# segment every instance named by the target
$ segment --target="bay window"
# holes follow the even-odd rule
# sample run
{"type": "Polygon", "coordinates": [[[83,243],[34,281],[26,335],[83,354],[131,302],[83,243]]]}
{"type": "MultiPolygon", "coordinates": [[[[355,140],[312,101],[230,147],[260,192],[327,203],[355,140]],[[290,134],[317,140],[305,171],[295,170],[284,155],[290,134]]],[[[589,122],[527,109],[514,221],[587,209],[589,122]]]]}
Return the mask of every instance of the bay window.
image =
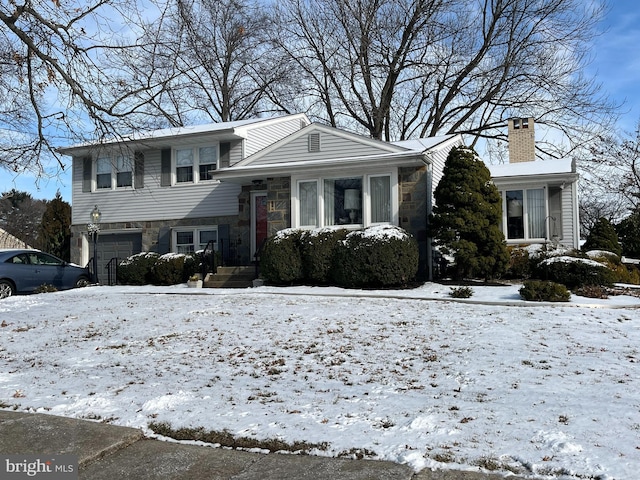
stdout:
{"type": "Polygon", "coordinates": [[[365,176],[350,176],[335,178],[306,179],[295,182],[296,188],[294,203],[297,207],[293,221],[295,225],[300,227],[347,226],[365,226],[382,223],[391,223],[393,219],[393,209],[398,207],[392,203],[392,177],[389,173],[365,176]]]}

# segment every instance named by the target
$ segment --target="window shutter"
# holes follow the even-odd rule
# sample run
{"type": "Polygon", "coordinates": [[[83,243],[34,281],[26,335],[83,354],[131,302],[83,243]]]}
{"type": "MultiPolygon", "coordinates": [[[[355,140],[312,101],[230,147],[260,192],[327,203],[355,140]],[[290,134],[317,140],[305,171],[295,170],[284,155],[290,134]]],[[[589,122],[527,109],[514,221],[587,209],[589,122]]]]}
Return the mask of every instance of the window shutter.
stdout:
{"type": "Polygon", "coordinates": [[[144,188],[144,154],[138,151],[134,153],[134,173],[135,177],[134,184],[134,188],[139,189],[144,188]]]}
{"type": "Polygon", "coordinates": [[[171,229],[167,227],[162,227],[164,228],[160,228],[158,236],[157,253],[161,254],[165,254],[170,252],[171,244],[171,229]]]}
{"type": "Polygon", "coordinates": [[[163,149],[161,152],[161,186],[171,186],[171,149],[163,149]]]}
{"type": "Polygon", "coordinates": [[[319,152],[320,150],[320,134],[318,133],[312,133],[308,135],[308,151],[311,152],[319,152]]]}
{"type": "Polygon", "coordinates": [[[220,145],[220,168],[226,168],[230,166],[230,154],[231,146],[230,142],[221,142],[220,145]]]}
{"type": "Polygon", "coordinates": [[[82,160],[82,166],[83,170],[82,175],[83,180],[82,183],[82,192],[84,193],[91,192],[92,178],[92,161],[91,157],[83,157],[82,160]]]}

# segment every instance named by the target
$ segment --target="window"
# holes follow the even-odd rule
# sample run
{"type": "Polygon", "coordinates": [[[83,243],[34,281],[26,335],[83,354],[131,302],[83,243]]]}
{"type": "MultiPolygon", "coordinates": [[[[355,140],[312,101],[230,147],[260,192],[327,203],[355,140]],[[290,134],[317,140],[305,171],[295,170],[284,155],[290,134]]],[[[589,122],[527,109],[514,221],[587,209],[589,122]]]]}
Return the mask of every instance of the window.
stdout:
{"type": "Polygon", "coordinates": [[[538,189],[516,190],[510,190],[505,192],[505,196],[507,228],[506,234],[508,239],[543,239],[546,235],[546,228],[545,221],[547,217],[546,212],[547,208],[545,200],[545,188],[536,188],[538,189]]]}
{"type": "Polygon", "coordinates": [[[132,174],[133,168],[133,164],[132,160],[130,156],[120,155],[116,157],[116,187],[125,187],[133,185],[133,179],[132,174]]]}
{"type": "Polygon", "coordinates": [[[96,176],[96,189],[114,189],[114,178],[115,180],[115,187],[133,187],[133,158],[129,155],[121,154],[114,156],[102,156],[97,158],[95,166],[96,176]]]}
{"type": "Polygon", "coordinates": [[[294,222],[298,227],[314,227],[346,225],[366,225],[392,222],[394,208],[392,200],[392,188],[391,175],[372,175],[367,177],[356,176],[340,178],[328,178],[308,180],[301,180],[297,182],[297,211],[294,222]]]}
{"type": "Polygon", "coordinates": [[[210,240],[214,242],[214,249],[217,249],[218,232],[216,227],[206,226],[208,227],[186,227],[173,230],[173,241],[174,246],[173,250],[177,253],[181,253],[185,254],[192,253],[205,249],[210,240]]]}
{"type": "Polygon", "coordinates": [[[217,169],[218,155],[218,146],[203,146],[199,147],[178,149],[175,150],[175,163],[176,183],[196,183],[213,179],[213,172],[217,169]]]}

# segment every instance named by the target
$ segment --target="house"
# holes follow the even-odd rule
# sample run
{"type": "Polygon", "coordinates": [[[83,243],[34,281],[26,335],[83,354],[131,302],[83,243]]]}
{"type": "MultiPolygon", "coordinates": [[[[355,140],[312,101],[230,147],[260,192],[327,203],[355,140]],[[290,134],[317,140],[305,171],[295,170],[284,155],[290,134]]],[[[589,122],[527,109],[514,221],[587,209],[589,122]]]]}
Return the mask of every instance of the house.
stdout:
{"type": "Polygon", "coordinates": [[[27,243],[23,241],[1,228],[0,229],[0,249],[19,248],[31,248],[27,243]]]}
{"type": "MultiPolygon", "coordinates": [[[[73,176],[72,261],[85,265],[93,254],[87,228],[92,210],[97,207],[101,213],[98,247],[99,273],[111,258],[122,258],[143,251],[188,253],[202,249],[211,241],[229,265],[250,265],[264,239],[287,227],[308,228],[342,226],[355,229],[380,224],[396,224],[413,234],[419,243],[422,274],[431,272],[431,243],[427,237],[427,222],[433,203],[433,191],[442,175],[444,164],[451,147],[462,145],[462,137],[454,134],[438,137],[388,143],[312,122],[303,114],[279,117],[157,131],[117,141],[69,147],[60,151],[72,156],[73,176]]],[[[512,192],[520,189],[523,197],[522,222],[531,222],[535,187],[550,189],[570,186],[573,178],[560,172],[558,176],[535,173],[525,178],[513,172],[497,173],[495,180],[510,207],[512,192]]],[[[555,195],[545,208],[545,222],[555,215],[555,226],[561,230],[559,241],[565,241],[573,217],[555,210],[555,195]]],[[[539,240],[537,231],[525,228],[522,237],[515,238],[506,229],[508,241],[539,240]]],[[[505,229],[516,220],[513,215],[504,218],[505,229]]]]}

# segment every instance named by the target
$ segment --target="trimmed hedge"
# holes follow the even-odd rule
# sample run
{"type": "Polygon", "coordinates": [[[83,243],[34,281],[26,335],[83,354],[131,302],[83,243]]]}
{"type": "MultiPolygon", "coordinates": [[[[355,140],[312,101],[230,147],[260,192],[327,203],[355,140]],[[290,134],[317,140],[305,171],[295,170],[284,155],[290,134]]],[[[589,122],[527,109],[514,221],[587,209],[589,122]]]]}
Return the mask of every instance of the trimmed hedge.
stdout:
{"type": "Polygon", "coordinates": [[[336,251],[334,259],[333,279],[337,285],[347,287],[385,287],[406,285],[415,279],[418,268],[418,247],[413,237],[399,227],[389,226],[379,226],[349,233],[336,251]]]}
{"type": "Polygon", "coordinates": [[[280,284],[286,284],[299,283],[304,279],[304,275],[301,250],[301,239],[304,231],[295,229],[284,229],[273,236],[268,238],[265,243],[260,258],[260,270],[262,278],[269,283],[280,284]]]}
{"type": "Polygon", "coordinates": [[[566,256],[560,256],[544,259],[536,268],[536,274],[537,278],[543,278],[547,280],[565,285],[568,289],[573,290],[588,285],[596,285],[611,286],[615,280],[615,274],[605,266],[593,260],[566,256]]]}
{"type": "Polygon", "coordinates": [[[151,271],[160,255],[153,252],[143,252],[129,257],[118,264],[117,279],[119,283],[127,285],[144,285],[152,283],[151,271]]]}
{"type": "Polygon", "coordinates": [[[129,257],[118,264],[118,282],[122,284],[135,285],[143,285],[147,284],[162,285],[172,285],[185,282],[190,276],[199,271],[200,263],[200,258],[198,254],[179,254],[171,253],[162,255],[152,252],[145,252],[129,257]]]}
{"type": "Polygon", "coordinates": [[[519,293],[524,300],[531,301],[566,302],[570,300],[570,293],[564,285],[549,281],[529,280],[524,282],[523,287],[520,288],[519,293]]]}
{"type": "Polygon", "coordinates": [[[418,269],[418,247],[414,239],[402,229],[392,226],[376,226],[364,230],[350,232],[344,229],[322,229],[306,231],[295,229],[284,230],[267,240],[261,255],[261,276],[267,282],[277,284],[307,283],[313,285],[325,285],[330,284],[346,287],[382,287],[406,285],[414,279],[418,269]]]}

